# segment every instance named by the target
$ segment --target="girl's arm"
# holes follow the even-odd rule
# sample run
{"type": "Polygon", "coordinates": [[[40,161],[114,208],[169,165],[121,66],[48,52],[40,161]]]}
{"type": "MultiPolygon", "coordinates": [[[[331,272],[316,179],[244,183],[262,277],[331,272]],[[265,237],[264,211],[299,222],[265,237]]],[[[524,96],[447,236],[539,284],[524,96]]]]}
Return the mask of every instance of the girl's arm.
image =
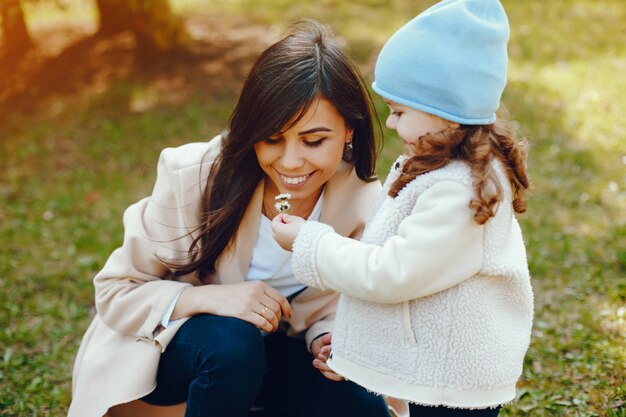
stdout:
{"type": "Polygon", "coordinates": [[[433,294],[451,287],[476,274],[482,268],[483,248],[483,227],[474,222],[469,204],[474,195],[472,189],[453,181],[442,181],[431,187],[419,197],[411,215],[404,219],[399,226],[397,234],[387,240],[382,246],[360,242],[335,234],[330,226],[315,222],[308,222],[301,227],[294,243],[293,269],[297,278],[307,285],[325,289],[331,289],[358,298],[380,303],[397,303],[433,294]]]}

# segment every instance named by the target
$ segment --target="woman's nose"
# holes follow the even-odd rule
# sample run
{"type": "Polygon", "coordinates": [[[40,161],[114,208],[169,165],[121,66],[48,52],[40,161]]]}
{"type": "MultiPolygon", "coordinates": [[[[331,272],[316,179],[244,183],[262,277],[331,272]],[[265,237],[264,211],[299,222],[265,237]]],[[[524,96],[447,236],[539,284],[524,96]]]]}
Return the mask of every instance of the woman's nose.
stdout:
{"type": "Polygon", "coordinates": [[[299,147],[293,144],[289,144],[284,148],[284,152],[281,158],[281,164],[283,169],[288,170],[292,170],[302,167],[304,159],[302,154],[302,150],[297,148],[299,147]]]}
{"type": "Polygon", "coordinates": [[[386,124],[387,128],[391,129],[395,129],[396,125],[396,118],[391,115],[391,114],[387,117],[386,122],[386,124]]]}

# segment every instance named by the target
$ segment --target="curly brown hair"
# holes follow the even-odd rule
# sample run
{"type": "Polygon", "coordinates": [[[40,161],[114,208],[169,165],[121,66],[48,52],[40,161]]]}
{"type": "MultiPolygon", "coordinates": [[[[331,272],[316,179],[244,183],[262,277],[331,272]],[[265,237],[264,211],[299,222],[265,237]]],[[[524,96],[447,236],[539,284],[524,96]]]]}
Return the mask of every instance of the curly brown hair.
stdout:
{"type": "Polygon", "coordinates": [[[508,122],[499,119],[492,125],[461,125],[457,128],[450,128],[438,133],[424,135],[414,144],[417,155],[407,160],[399,177],[390,188],[389,195],[395,198],[403,187],[421,174],[441,168],[453,160],[461,160],[469,164],[472,173],[475,196],[468,207],[475,210],[473,218],[479,224],[485,224],[489,218],[494,216],[498,204],[502,199],[502,189],[491,162],[495,156],[502,164],[513,189],[513,209],[518,213],[524,213],[527,205],[523,195],[530,185],[526,170],[527,142],[517,140],[515,133],[508,122]]]}

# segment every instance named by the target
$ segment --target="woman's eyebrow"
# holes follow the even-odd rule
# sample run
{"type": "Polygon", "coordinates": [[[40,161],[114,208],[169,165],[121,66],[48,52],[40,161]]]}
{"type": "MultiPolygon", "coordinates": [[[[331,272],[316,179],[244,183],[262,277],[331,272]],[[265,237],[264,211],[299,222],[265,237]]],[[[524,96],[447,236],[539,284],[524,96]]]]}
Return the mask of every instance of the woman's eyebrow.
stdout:
{"type": "Polygon", "coordinates": [[[304,135],[319,132],[332,132],[332,129],[325,127],[319,126],[321,127],[315,127],[304,131],[298,132],[298,135],[304,135]]]}

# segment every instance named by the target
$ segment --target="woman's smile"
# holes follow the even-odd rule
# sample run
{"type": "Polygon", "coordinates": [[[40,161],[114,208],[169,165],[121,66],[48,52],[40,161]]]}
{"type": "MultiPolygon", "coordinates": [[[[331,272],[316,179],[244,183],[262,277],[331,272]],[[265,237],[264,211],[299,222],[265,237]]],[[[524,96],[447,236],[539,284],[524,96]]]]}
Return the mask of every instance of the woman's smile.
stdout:
{"type": "Polygon", "coordinates": [[[282,181],[283,185],[288,188],[303,186],[308,180],[316,171],[314,171],[307,174],[298,176],[292,176],[294,175],[289,176],[278,172],[279,176],[282,181]]]}

